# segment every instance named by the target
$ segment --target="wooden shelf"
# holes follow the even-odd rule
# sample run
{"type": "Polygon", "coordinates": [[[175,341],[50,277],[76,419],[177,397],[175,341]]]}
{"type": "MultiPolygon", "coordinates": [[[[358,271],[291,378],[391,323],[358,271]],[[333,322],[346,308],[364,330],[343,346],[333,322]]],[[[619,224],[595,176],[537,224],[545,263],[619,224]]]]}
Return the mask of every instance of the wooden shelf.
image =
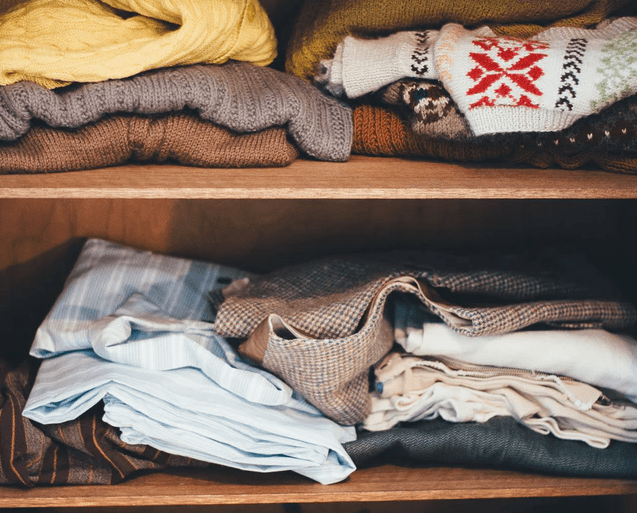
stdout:
{"type": "Polygon", "coordinates": [[[142,475],[114,486],[87,486],[41,487],[28,490],[5,487],[0,488],[0,507],[52,507],[147,506],[287,503],[401,501],[456,499],[531,497],[559,497],[637,494],[637,481],[610,479],[568,478],[494,470],[475,470],[459,468],[408,468],[385,465],[356,471],[345,482],[324,486],[292,473],[258,474],[217,467],[203,470],[183,470],[142,475]]]}
{"type": "Polygon", "coordinates": [[[551,169],[504,168],[389,158],[354,156],[346,163],[328,163],[298,159],[290,166],[282,168],[204,169],[173,165],[131,165],[87,171],[50,174],[0,176],[0,198],[113,198],[238,199],[463,199],[637,199],[637,175],[623,175],[600,171],[551,169]]]}

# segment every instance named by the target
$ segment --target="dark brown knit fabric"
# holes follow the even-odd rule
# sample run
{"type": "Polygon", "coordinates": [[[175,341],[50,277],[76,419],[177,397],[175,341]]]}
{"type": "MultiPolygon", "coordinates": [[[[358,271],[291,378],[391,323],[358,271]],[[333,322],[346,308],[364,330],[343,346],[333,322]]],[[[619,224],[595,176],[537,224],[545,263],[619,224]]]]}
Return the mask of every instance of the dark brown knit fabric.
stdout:
{"type": "Polygon", "coordinates": [[[447,161],[474,162],[494,161],[503,164],[529,165],[540,168],[558,167],[574,169],[590,165],[607,171],[631,174],[637,173],[637,153],[634,149],[635,124],[630,122],[635,101],[631,98],[628,104],[626,100],[618,107],[625,106],[627,110],[619,116],[613,107],[599,114],[579,121],[570,128],[559,132],[547,134],[535,134],[525,133],[494,136],[473,137],[468,140],[448,140],[416,134],[410,126],[411,121],[391,108],[364,104],[355,108],[353,113],[354,131],[352,153],[380,156],[406,156],[442,159],[447,161]]]}
{"type": "Polygon", "coordinates": [[[2,388],[0,395],[0,484],[16,484],[30,487],[38,485],[95,484],[112,484],[120,482],[137,470],[185,466],[207,466],[208,464],[187,458],[167,454],[144,445],[131,445],[121,442],[116,430],[102,421],[103,410],[97,407],[73,421],[58,425],[40,425],[22,416],[22,412],[35,378],[39,362],[29,358],[13,369],[6,363],[0,360],[0,381],[2,388]]]}
{"type": "Polygon", "coordinates": [[[238,134],[192,115],[182,113],[150,117],[131,115],[110,117],[77,129],[59,129],[40,126],[34,127],[16,142],[0,143],[0,173],[25,173],[58,172],[89,169],[122,164],[130,160],[153,162],[162,162],[171,159],[185,165],[208,167],[264,167],[289,165],[298,155],[296,148],[288,141],[284,127],[269,128],[258,132],[238,134]]]}
{"type": "Polygon", "coordinates": [[[512,148],[500,145],[478,144],[440,140],[419,136],[413,133],[407,121],[391,108],[363,104],[355,108],[353,114],[354,132],[352,153],[379,156],[417,156],[443,159],[450,161],[477,162],[505,157],[511,154],[512,148]]]}

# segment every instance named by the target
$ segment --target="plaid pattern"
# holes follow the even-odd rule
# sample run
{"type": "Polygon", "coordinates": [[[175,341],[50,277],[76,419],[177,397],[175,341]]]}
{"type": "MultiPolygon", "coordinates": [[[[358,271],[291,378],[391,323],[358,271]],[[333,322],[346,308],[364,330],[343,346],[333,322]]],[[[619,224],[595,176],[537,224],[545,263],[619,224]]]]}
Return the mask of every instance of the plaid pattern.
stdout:
{"type": "MultiPolygon", "coordinates": [[[[473,321],[474,327],[461,329],[464,335],[478,335],[513,331],[538,322],[561,322],[588,326],[591,322],[611,328],[625,327],[635,323],[635,310],[631,304],[613,301],[592,301],[597,292],[545,269],[528,271],[491,269],[485,264],[465,262],[455,257],[433,253],[419,253],[406,255],[378,255],[378,259],[353,257],[326,259],[284,268],[265,276],[252,279],[249,284],[231,294],[219,305],[219,296],[212,298],[218,307],[214,330],[224,337],[247,338],[268,315],[274,313],[299,330],[314,338],[338,338],[354,334],[372,299],[387,282],[399,276],[413,277],[443,293],[470,296],[473,304],[480,299],[487,305],[497,302],[499,306],[452,306],[450,311],[459,316],[473,321]],[[518,313],[523,307],[514,303],[529,302],[526,313],[518,313]]],[[[439,316],[441,308],[420,294],[421,299],[439,316]]]]}
{"type": "Polygon", "coordinates": [[[579,327],[593,325],[619,329],[635,322],[635,310],[630,304],[607,300],[563,298],[586,296],[586,290],[574,283],[550,277],[547,273],[534,274],[512,271],[458,271],[460,261],[432,254],[432,262],[448,267],[443,270],[436,270],[410,260],[384,255],[377,260],[362,258],[334,258],[288,267],[251,281],[242,288],[235,288],[220,305],[215,322],[215,331],[224,336],[249,339],[239,348],[241,352],[254,359],[299,391],[327,416],[342,424],[360,423],[370,410],[368,369],[388,352],[393,342],[393,336],[383,310],[388,295],[395,291],[414,294],[435,314],[460,333],[471,336],[510,332],[539,322],[567,322],[579,327]],[[458,306],[441,299],[439,290],[491,301],[485,306],[458,306]],[[271,327],[273,319],[287,324],[290,329],[283,333],[271,327]],[[270,323],[265,336],[262,329],[256,330],[264,322],[270,323]],[[494,299],[509,304],[492,306],[494,299]]]}
{"type": "MultiPolygon", "coordinates": [[[[262,364],[269,370],[283,379],[302,394],[328,417],[341,424],[349,425],[361,422],[368,416],[371,410],[368,369],[390,351],[393,344],[393,330],[383,310],[389,294],[396,291],[413,292],[409,285],[400,282],[390,281],[380,290],[366,314],[364,324],[358,332],[346,337],[315,339],[282,337],[270,329],[265,353],[262,364]]],[[[250,353],[250,346],[256,342],[252,336],[239,348],[240,352],[250,353]]]]}
{"type": "Polygon", "coordinates": [[[0,360],[0,381],[3,385],[0,400],[0,484],[16,484],[29,487],[37,485],[96,484],[112,484],[120,482],[137,470],[157,470],[169,467],[188,466],[204,467],[209,464],[188,458],[171,455],[144,445],[129,445],[120,440],[116,429],[106,424],[102,419],[103,412],[101,408],[94,408],[74,421],[46,426],[37,424],[22,415],[27,397],[31,390],[39,362],[29,358],[13,370],[4,362],[0,360]]]}

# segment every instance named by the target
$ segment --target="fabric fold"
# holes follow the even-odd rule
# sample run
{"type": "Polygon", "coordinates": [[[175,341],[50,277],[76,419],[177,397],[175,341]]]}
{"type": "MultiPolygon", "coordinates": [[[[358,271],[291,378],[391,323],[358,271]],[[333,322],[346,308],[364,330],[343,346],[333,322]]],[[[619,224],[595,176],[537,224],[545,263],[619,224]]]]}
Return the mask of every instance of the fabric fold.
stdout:
{"type": "Polygon", "coordinates": [[[17,6],[0,16],[0,86],[26,80],[36,82],[48,88],[54,88],[74,82],[94,82],[131,76],[150,69],[201,63],[220,64],[230,59],[252,62],[264,66],[270,63],[276,55],[277,41],[268,15],[257,0],[104,0],[34,0],[17,6]]]}
{"type": "Polygon", "coordinates": [[[51,91],[27,81],[0,88],[0,140],[13,141],[25,134],[36,119],[52,128],[78,128],[98,120],[108,114],[151,114],[174,113],[188,109],[193,110],[202,119],[238,133],[255,132],[269,128],[284,127],[293,143],[304,153],[319,160],[345,161],[349,158],[352,134],[351,109],[324,95],[314,87],[297,78],[273,69],[240,62],[230,61],[223,65],[196,65],[155,70],[125,79],[86,84],[57,91],[51,91]]]}
{"type": "Polygon", "coordinates": [[[33,127],[21,138],[14,142],[0,143],[0,173],[38,173],[76,171],[119,165],[129,162],[174,162],[185,165],[203,167],[276,167],[290,165],[298,155],[296,148],[288,141],[285,129],[281,127],[268,128],[257,132],[238,134],[190,114],[171,114],[154,116],[111,116],[77,129],[59,129],[40,126],[33,127]]]}

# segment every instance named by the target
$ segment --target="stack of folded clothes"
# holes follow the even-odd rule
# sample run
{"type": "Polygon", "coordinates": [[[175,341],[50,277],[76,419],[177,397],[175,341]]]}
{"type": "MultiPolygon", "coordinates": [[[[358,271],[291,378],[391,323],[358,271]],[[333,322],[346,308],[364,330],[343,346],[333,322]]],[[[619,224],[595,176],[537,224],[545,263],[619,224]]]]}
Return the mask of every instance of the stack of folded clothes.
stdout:
{"type": "Polygon", "coordinates": [[[332,0],[325,2],[304,2],[289,43],[286,66],[289,72],[314,82],[330,93],[354,104],[354,132],[352,152],[371,155],[420,156],[471,162],[490,160],[543,167],[558,165],[573,169],[590,163],[614,172],[637,172],[637,149],[635,145],[634,95],[637,91],[635,47],[637,38],[636,5],[626,0],[508,3],[489,0],[467,3],[442,1],[376,3],[371,1],[332,0]]]}
{"type": "Polygon", "coordinates": [[[371,465],[379,454],[407,455],[431,463],[493,466],[587,476],[637,477],[637,341],[628,333],[637,319],[637,313],[592,266],[579,257],[458,256],[427,251],[416,251],[332,257],[286,267],[259,276],[228,267],[140,251],[94,238],[86,242],[60,296],[37,331],[29,354],[42,361],[36,377],[34,362],[6,371],[1,413],[19,427],[0,439],[3,455],[0,482],[25,484],[110,483],[122,480],[136,470],[211,463],[260,472],[291,470],[325,484],[343,480],[358,466],[371,465]]]}
{"type": "Polygon", "coordinates": [[[169,159],[186,165],[216,167],[288,166],[300,153],[321,160],[343,161],[350,156],[352,131],[351,110],[298,78],[266,67],[275,58],[277,43],[271,23],[257,0],[128,1],[66,0],[62,1],[34,0],[0,12],[0,173],[68,171],[115,165],[131,160],[161,162],[169,159]]]}
{"type": "MultiPolygon", "coordinates": [[[[89,240],[84,246],[59,298],[37,332],[30,353],[43,360],[21,413],[27,419],[56,432],[55,426],[88,426],[95,421],[95,408],[103,408],[102,423],[113,438],[113,426],[121,437],[121,444],[103,455],[104,466],[120,473],[119,467],[109,462],[110,452],[131,453],[130,446],[139,447],[139,454],[161,454],[142,464],[149,468],[187,463],[194,460],[261,472],[292,470],[326,484],[344,479],[356,468],[341,444],[355,439],[354,427],[341,426],[324,416],[292,388],[269,372],[246,363],[224,338],[213,333],[213,313],[206,294],[246,275],[234,268],[143,252],[101,240],[89,240]]],[[[10,440],[2,437],[2,450],[10,449],[10,440]]],[[[143,467],[132,462],[127,473],[143,467]]],[[[86,473],[76,477],[75,482],[88,478],[86,473]]],[[[84,432],[75,434],[87,440],[84,432]]]]}
{"type": "Polygon", "coordinates": [[[343,425],[357,425],[360,429],[358,439],[344,445],[356,465],[366,465],[377,455],[402,447],[409,455],[428,462],[499,466],[574,475],[636,477],[637,433],[637,341],[626,333],[637,319],[634,307],[617,296],[588,266],[578,262],[579,272],[559,273],[551,267],[528,265],[521,258],[500,258],[493,261],[424,252],[330,258],[284,268],[270,274],[237,281],[225,290],[211,292],[210,300],[218,309],[214,329],[219,335],[240,339],[239,352],[283,379],[330,418],[343,425]]]}

